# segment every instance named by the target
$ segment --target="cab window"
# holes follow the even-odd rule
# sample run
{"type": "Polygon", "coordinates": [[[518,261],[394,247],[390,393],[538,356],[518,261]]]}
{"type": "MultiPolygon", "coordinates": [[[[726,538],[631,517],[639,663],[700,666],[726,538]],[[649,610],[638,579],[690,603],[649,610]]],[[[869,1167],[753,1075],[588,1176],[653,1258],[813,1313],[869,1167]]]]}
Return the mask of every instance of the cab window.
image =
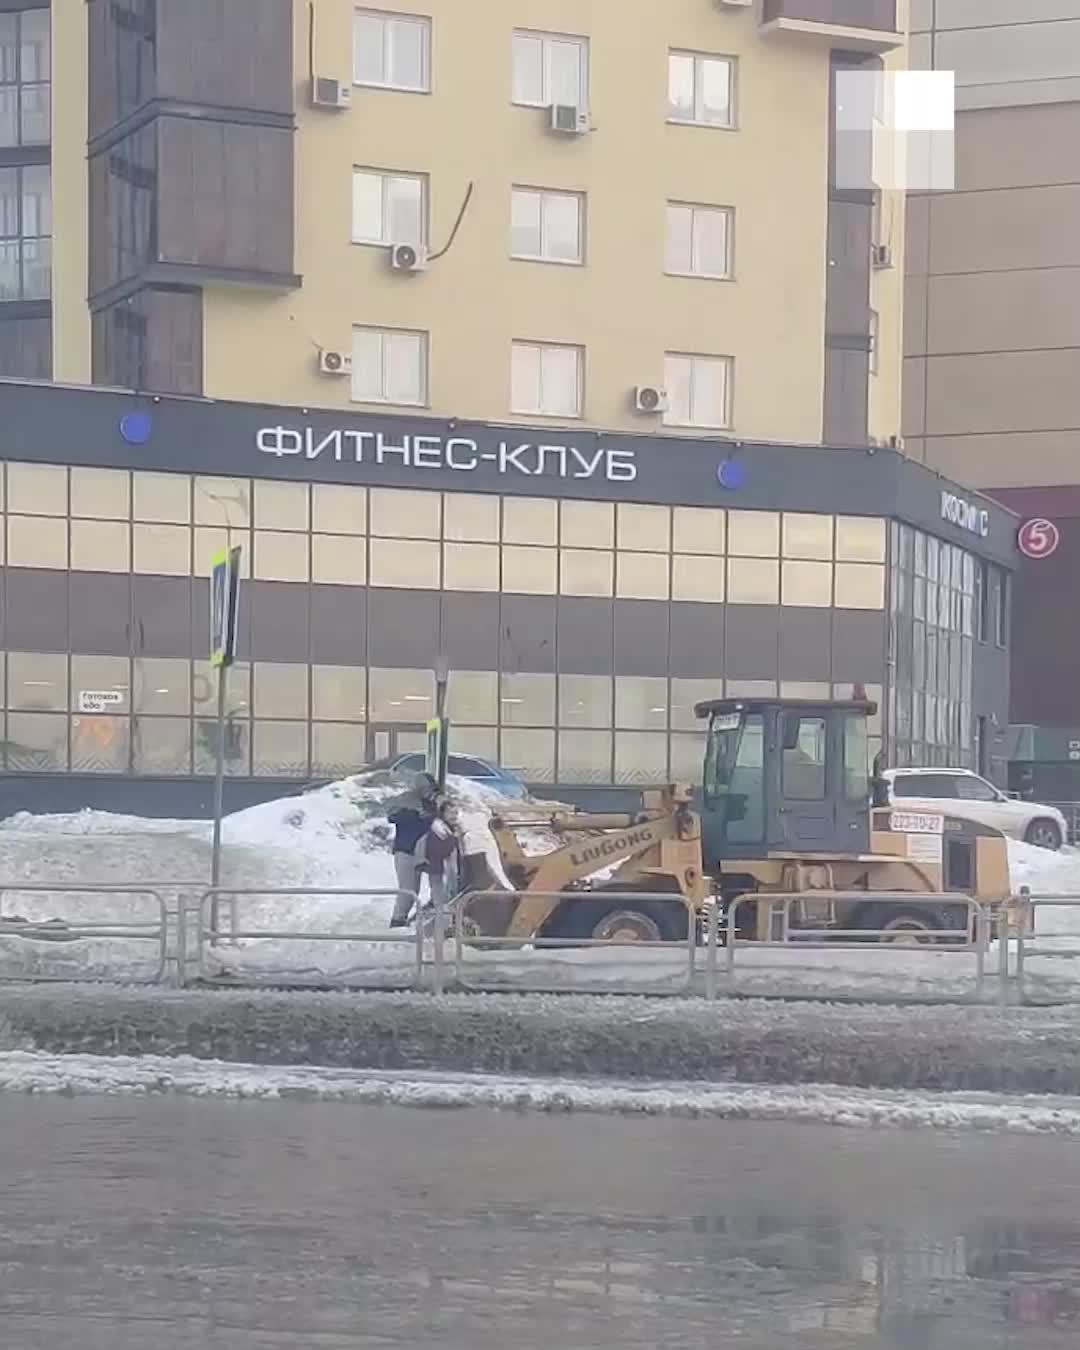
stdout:
{"type": "Polygon", "coordinates": [[[765,837],[765,794],[763,745],[764,741],[763,717],[760,713],[746,716],[743,732],[730,781],[728,800],[726,838],[729,843],[761,843],[765,837]]]}
{"type": "Polygon", "coordinates": [[[843,761],[844,793],[846,801],[864,803],[869,799],[870,791],[866,719],[861,715],[850,714],[844,717],[843,732],[843,761]]]}
{"type": "Polygon", "coordinates": [[[823,800],[826,794],[826,721],[824,717],[795,714],[785,714],[782,718],[783,737],[782,788],[784,798],[799,800],[823,800]]]}

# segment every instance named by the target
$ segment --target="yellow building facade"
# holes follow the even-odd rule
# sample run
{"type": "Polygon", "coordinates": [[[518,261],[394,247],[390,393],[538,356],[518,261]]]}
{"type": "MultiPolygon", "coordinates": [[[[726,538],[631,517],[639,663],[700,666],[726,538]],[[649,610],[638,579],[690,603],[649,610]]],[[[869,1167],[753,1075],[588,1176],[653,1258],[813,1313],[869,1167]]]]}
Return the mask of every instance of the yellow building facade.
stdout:
{"type": "Polygon", "coordinates": [[[441,0],[366,8],[341,0],[193,0],[181,21],[171,7],[138,0],[28,0],[22,14],[47,13],[51,106],[51,282],[49,315],[26,313],[35,334],[3,345],[26,349],[0,364],[0,374],[111,384],[321,407],[425,409],[437,416],[699,434],[799,443],[885,441],[899,432],[901,211],[886,201],[874,216],[894,263],[883,271],[851,257],[852,231],[829,216],[830,70],[839,62],[904,64],[905,4],[832,0],[680,0],[628,10],[613,0],[441,0]],[[852,272],[866,321],[839,339],[876,345],[865,370],[829,368],[828,286],[852,272]],[[106,314],[118,304],[140,311],[152,353],[139,357],[106,314]],[[422,262],[414,273],[390,266],[390,243],[416,243],[422,262]],[[402,388],[388,388],[366,367],[379,358],[404,365],[402,388]],[[668,413],[638,411],[637,389],[667,392],[668,413]],[[356,358],[352,378],[325,374],[325,352],[356,358]],[[562,103],[580,120],[573,131],[552,131],[551,106],[562,103]],[[829,381],[858,403],[830,416],[829,381]],[[153,314],[155,287],[181,287],[153,314]],[[216,107],[222,146],[204,124],[216,107]],[[536,393],[541,367],[555,391],[536,393]],[[393,358],[386,335],[406,334],[393,358]],[[343,107],[326,96],[335,80],[343,107]]]}

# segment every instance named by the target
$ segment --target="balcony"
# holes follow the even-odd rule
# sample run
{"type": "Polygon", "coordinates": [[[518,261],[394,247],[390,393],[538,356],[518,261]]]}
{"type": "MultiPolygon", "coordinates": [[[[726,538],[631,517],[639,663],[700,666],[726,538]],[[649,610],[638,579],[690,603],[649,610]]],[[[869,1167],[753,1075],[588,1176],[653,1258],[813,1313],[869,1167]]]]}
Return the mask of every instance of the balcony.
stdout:
{"type": "Polygon", "coordinates": [[[906,37],[898,28],[898,0],[763,0],[762,17],[762,32],[803,34],[827,43],[830,47],[874,53],[883,53],[903,45],[906,37]]]}

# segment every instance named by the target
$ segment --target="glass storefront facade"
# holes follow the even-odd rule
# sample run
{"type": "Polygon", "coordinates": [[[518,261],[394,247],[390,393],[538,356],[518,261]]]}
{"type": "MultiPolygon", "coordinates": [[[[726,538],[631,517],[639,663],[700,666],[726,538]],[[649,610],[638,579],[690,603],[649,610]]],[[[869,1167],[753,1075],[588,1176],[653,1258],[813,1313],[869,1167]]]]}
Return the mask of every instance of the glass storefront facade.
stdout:
{"type": "Polygon", "coordinates": [[[1009,597],[1007,573],[966,550],[896,521],[890,523],[889,605],[887,662],[889,763],[900,765],[948,765],[986,769],[976,762],[974,691],[975,656],[978,646],[1006,647],[1009,597]]]}
{"type": "MultiPolygon", "coordinates": [[[[0,475],[6,553],[3,763],[10,772],[184,777],[212,774],[216,743],[214,682],[206,657],[209,560],[228,543],[244,547],[240,661],[230,673],[226,760],[232,776],[302,780],[338,777],[382,755],[421,747],[423,722],[433,711],[432,663],[437,649],[450,654],[454,749],[500,762],[534,783],[634,786],[699,776],[701,744],[693,703],[719,694],[849,697],[857,682],[880,702],[885,698],[886,616],[896,685],[886,696],[908,754],[919,742],[970,750],[970,660],[957,627],[973,600],[961,551],[921,536],[928,563],[918,572],[911,530],[901,533],[881,517],[594,501],[8,462],[0,475]],[[914,729],[912,689],[931,652],[935,674],[914,729]]],[[[875,751],[884,729],[881,713],[871,729],[875,751]]]]}

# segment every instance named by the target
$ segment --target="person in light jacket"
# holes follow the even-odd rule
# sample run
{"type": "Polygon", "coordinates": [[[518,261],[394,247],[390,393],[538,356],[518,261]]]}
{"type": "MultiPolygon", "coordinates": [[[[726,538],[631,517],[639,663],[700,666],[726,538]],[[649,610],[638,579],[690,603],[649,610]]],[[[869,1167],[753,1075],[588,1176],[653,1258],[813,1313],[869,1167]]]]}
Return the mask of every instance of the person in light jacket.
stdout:
{"type": "Polygon", "coordinates": [[[413,792],[401,797],[387,816],[394,829],[393,858],[398,890],[404,893],[397,895],[390,927],[403,927],[408,924],[413,904],[413,896],[418,896],[420,880],[418,849],[436,819],[438,808],[438,785],[427,775],[422,775],[417,788],[413,792]]]}

